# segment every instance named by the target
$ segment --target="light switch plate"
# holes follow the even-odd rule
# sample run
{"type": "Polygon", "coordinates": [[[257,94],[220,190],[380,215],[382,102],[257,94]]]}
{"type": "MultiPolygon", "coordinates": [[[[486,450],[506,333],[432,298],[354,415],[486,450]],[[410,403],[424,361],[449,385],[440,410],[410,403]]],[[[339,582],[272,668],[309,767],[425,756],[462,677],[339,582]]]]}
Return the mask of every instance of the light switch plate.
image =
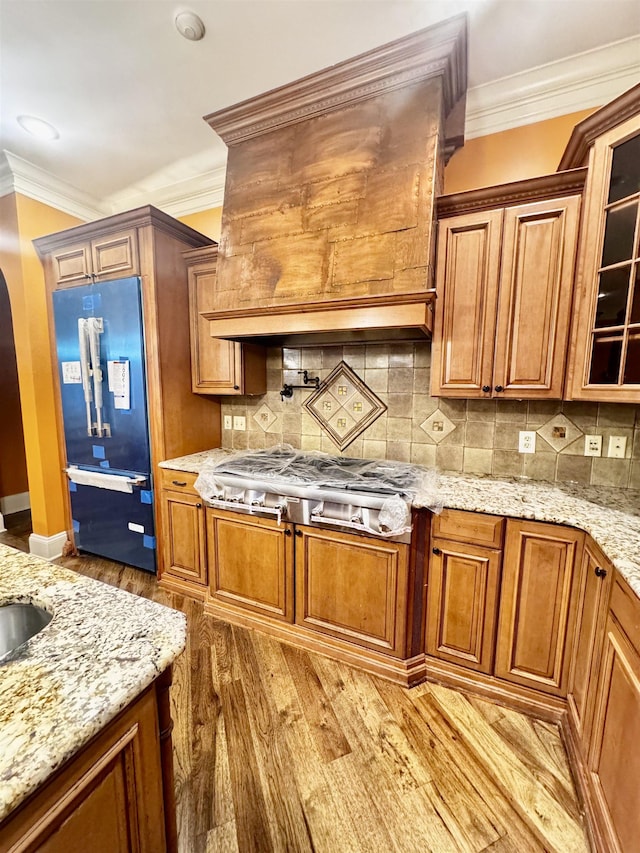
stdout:
{"type": "Polygon", "coordinates": [[[584,456],[600,457],[602,454],[602,435],[585,435],[585,441],[584,456]]]}
{"type": "Polygon", "coordinates": [[[235,430],[242,431],[246,430],[246,420],[245,416],[233,416],[233,429],[235,430]]]}
{"type": "Polygon", "coordinates": [[[231,415],[224,415],[223,418],[223,428],[226,430],[231,430],[233,426],[233,422],[232,417],[231,415]]]}
{"type": "Polygon", "coordinates": [[[536,431],[527,431],[523,430],[519,432],[519,440],[518,449],[520,453],[535,453],[536,439],[536,431]]]}
{"type": "Polygon", "coordinates": [[[627,439],[625,436],[609,436],[608,455],[611,458],[625,458],[627,439]]]}

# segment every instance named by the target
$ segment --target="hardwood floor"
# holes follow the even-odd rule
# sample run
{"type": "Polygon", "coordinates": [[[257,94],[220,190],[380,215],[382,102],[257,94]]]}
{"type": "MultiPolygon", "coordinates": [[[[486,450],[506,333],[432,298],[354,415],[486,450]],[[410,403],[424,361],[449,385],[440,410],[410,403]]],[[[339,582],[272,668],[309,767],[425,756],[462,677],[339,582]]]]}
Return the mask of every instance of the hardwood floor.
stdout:
{"type": "MultiPolygon", "coordinates": [[[[102,559],[85,556],[60,558],[59,564],[185,611],[189,627],[186,653],[175,664],[172,696],[180,853],[266,853],[272,851],[334,853],[489,851],[496,853],[527,853],[588,851],[576,795],[557,727],[430,683],[407,690],[328,659],[292,648],[257,632],[235,627],[205,615],[201,604],[159,590],[152,576],[102,559]]],[[[7,531],[0,540],[17,548],[29,533],[12,525],[10,516],[7,531]]]]}

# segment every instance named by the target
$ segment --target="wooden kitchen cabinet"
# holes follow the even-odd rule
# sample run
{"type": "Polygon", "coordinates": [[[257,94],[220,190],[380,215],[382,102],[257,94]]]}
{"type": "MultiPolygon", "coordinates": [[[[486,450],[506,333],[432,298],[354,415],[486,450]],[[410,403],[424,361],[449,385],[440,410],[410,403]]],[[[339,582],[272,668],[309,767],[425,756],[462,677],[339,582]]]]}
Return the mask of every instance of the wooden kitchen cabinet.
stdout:
{"type": "Polygon", "coordinates": [[[248,611],[289,623],[293,622],[294,600],[294,579],[293,524],[265,518],[207,508],[206,512],[209,585],[209,600],[219,608],[248,611]]]}
{"type": "Polygon", "coordinates": [[[603,651],[595,691],[595,710],[588,761],[588,773],[594,804],[594,816],[600,849],[617,853],[636,853],[640,836],[640,750],[636,747],[640,741],[640,608],[637,597],[622,578],[616,574],[611,593],[610,613],[607,620],[603,651]]]}
{"type": "Polygon", "coordinates": [[[582,549],[584,534],[574,529],[552,524],[508,519],[506,529],[496,655],[495,676],[556,696],[566,696],[568,670],[575,623],[575,565],[582,549]]]}
{"type": "Polygon", "coordinates": [[[218,245],[212,245],[198,250],[186,252],[185,259],[188,266],[192,384],[193,393],[220,395],[258,395],[266,393],[266,351],[264,347],[210,337],[210,322],[202,316],[213,309],[217,269],[218,245]]]}
{"type": "Polygon", "coordinates": [[[544,398],[562,399],[581,198],[585,169],[438,198],[439,230],[437,248],[436,283],[437,297],[432,349],[432,395],[454,397],[544,398]]]}
{"type": "Polygon", "coordinates": [[[640,397],[640,247],[637,223],[640,206],[640,86],[637,86],[576,125],[560,167],[588,164],[578,276],[579,286],[575,327],[572,336],[572,355],[569,366],[568,399],[637,403],[640,397]]]}
{"type": "Polygon", "coordinates": [[[96,853],[162,853],[176,850],[175,806],[172,768],[164,767],[165,760],[171,758],[171,740],[167,752],[161,745],[159,698],[155,687],[151,686],[14,813],[0,825],[0,848],[4,851],[42,851],[46,853],[73,853],[78,850],[96,853]]]}
{"type": "Polygon", "coordinates": [[[93,280],[107,280],[139,274],[138,239],[135,227],[91,239],[53,252],[51,258],[52,276],[57,287],[74,286],[89,283],[93,280]]]}
{"type": "Polygon", "coordinates": [[[208,582],[206,544],[206,531],[205,510],[200,496],[193,486],[196,478],[194,474],[166,469],[160,469],[162,486],[161,498],[162,512],[162,562],[163,566],[161,578],[164,582],[186,581],[189,585],[186,589],[180,589],[176,591],[191,591],[191,585],[196,584],[200,593],[199,597],[203,597],[208,582]]]}
{"type": "Polygon", "coordinates": [[[581,749],[586,750],[595,700],[593,687],[603,643],[609,596],[614,572],[613,567],[595,543],[587,536],[578,577],[576,600],[576,626],[570,661],[567,696],[569,721],[581,749]]]}
{"type": "Polygon", "coordinates": [[[295,540],[296,582],[296,625],[398,657],[405,656],[407,633],[406,623],[409,563],[409,546],[372,537],[351,535],[324,529],[297,526],[295,540]]]}
{"type": "Polygon", "coordinates": [[[432,546],[427,587],[426,635],[426,651],[428,655],[488,674],[492,672],[494,653],[501,566],[501,537],[503,520],[481,514],[444,510],[441,516],[434,517],[432,546]],[[469,540],[462,542],[439,538],[436,531],[448,529],[459,538],[469,540]],[[498,539],[496,548],[485,547],[487,538],[492,545],[498,539]]]}

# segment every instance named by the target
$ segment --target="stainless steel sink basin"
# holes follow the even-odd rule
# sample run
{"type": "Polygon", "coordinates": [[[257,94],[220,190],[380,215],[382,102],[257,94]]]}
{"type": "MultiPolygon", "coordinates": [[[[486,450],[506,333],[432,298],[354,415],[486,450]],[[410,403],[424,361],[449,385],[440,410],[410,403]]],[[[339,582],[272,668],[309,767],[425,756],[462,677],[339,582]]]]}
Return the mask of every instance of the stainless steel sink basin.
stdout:
{"type": "Polygon", "coordinates": [[[42,630],[52,620],[52,614],[37,606],[29,603],[16,603],[0,606],[0,661],[42,630]]]}

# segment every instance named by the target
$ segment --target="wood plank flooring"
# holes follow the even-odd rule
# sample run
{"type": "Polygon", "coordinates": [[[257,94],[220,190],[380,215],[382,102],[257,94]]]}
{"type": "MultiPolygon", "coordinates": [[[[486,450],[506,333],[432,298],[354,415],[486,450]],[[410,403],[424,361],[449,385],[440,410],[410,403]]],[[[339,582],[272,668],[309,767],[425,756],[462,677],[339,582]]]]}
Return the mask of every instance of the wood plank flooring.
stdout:
{"type": "MultiPolygon", "coordinates": [[[[85,556],[59,559],[59,564],[184,611],[189,623],[187,650],[175,664],[172,698],[180,853],[306,853],[469,852],[514,853],[570,853],[588,850],[575,791],[557,728],[485,701],[427,683],[408,690],[320,656],[301,651],[256,632],[232,626],[203,614],[202,604],[159,590],[153,577],[109,561],[85,556]]],[[[28,518],[9,517],[1,542],[26,549],[28,518]]]]}

